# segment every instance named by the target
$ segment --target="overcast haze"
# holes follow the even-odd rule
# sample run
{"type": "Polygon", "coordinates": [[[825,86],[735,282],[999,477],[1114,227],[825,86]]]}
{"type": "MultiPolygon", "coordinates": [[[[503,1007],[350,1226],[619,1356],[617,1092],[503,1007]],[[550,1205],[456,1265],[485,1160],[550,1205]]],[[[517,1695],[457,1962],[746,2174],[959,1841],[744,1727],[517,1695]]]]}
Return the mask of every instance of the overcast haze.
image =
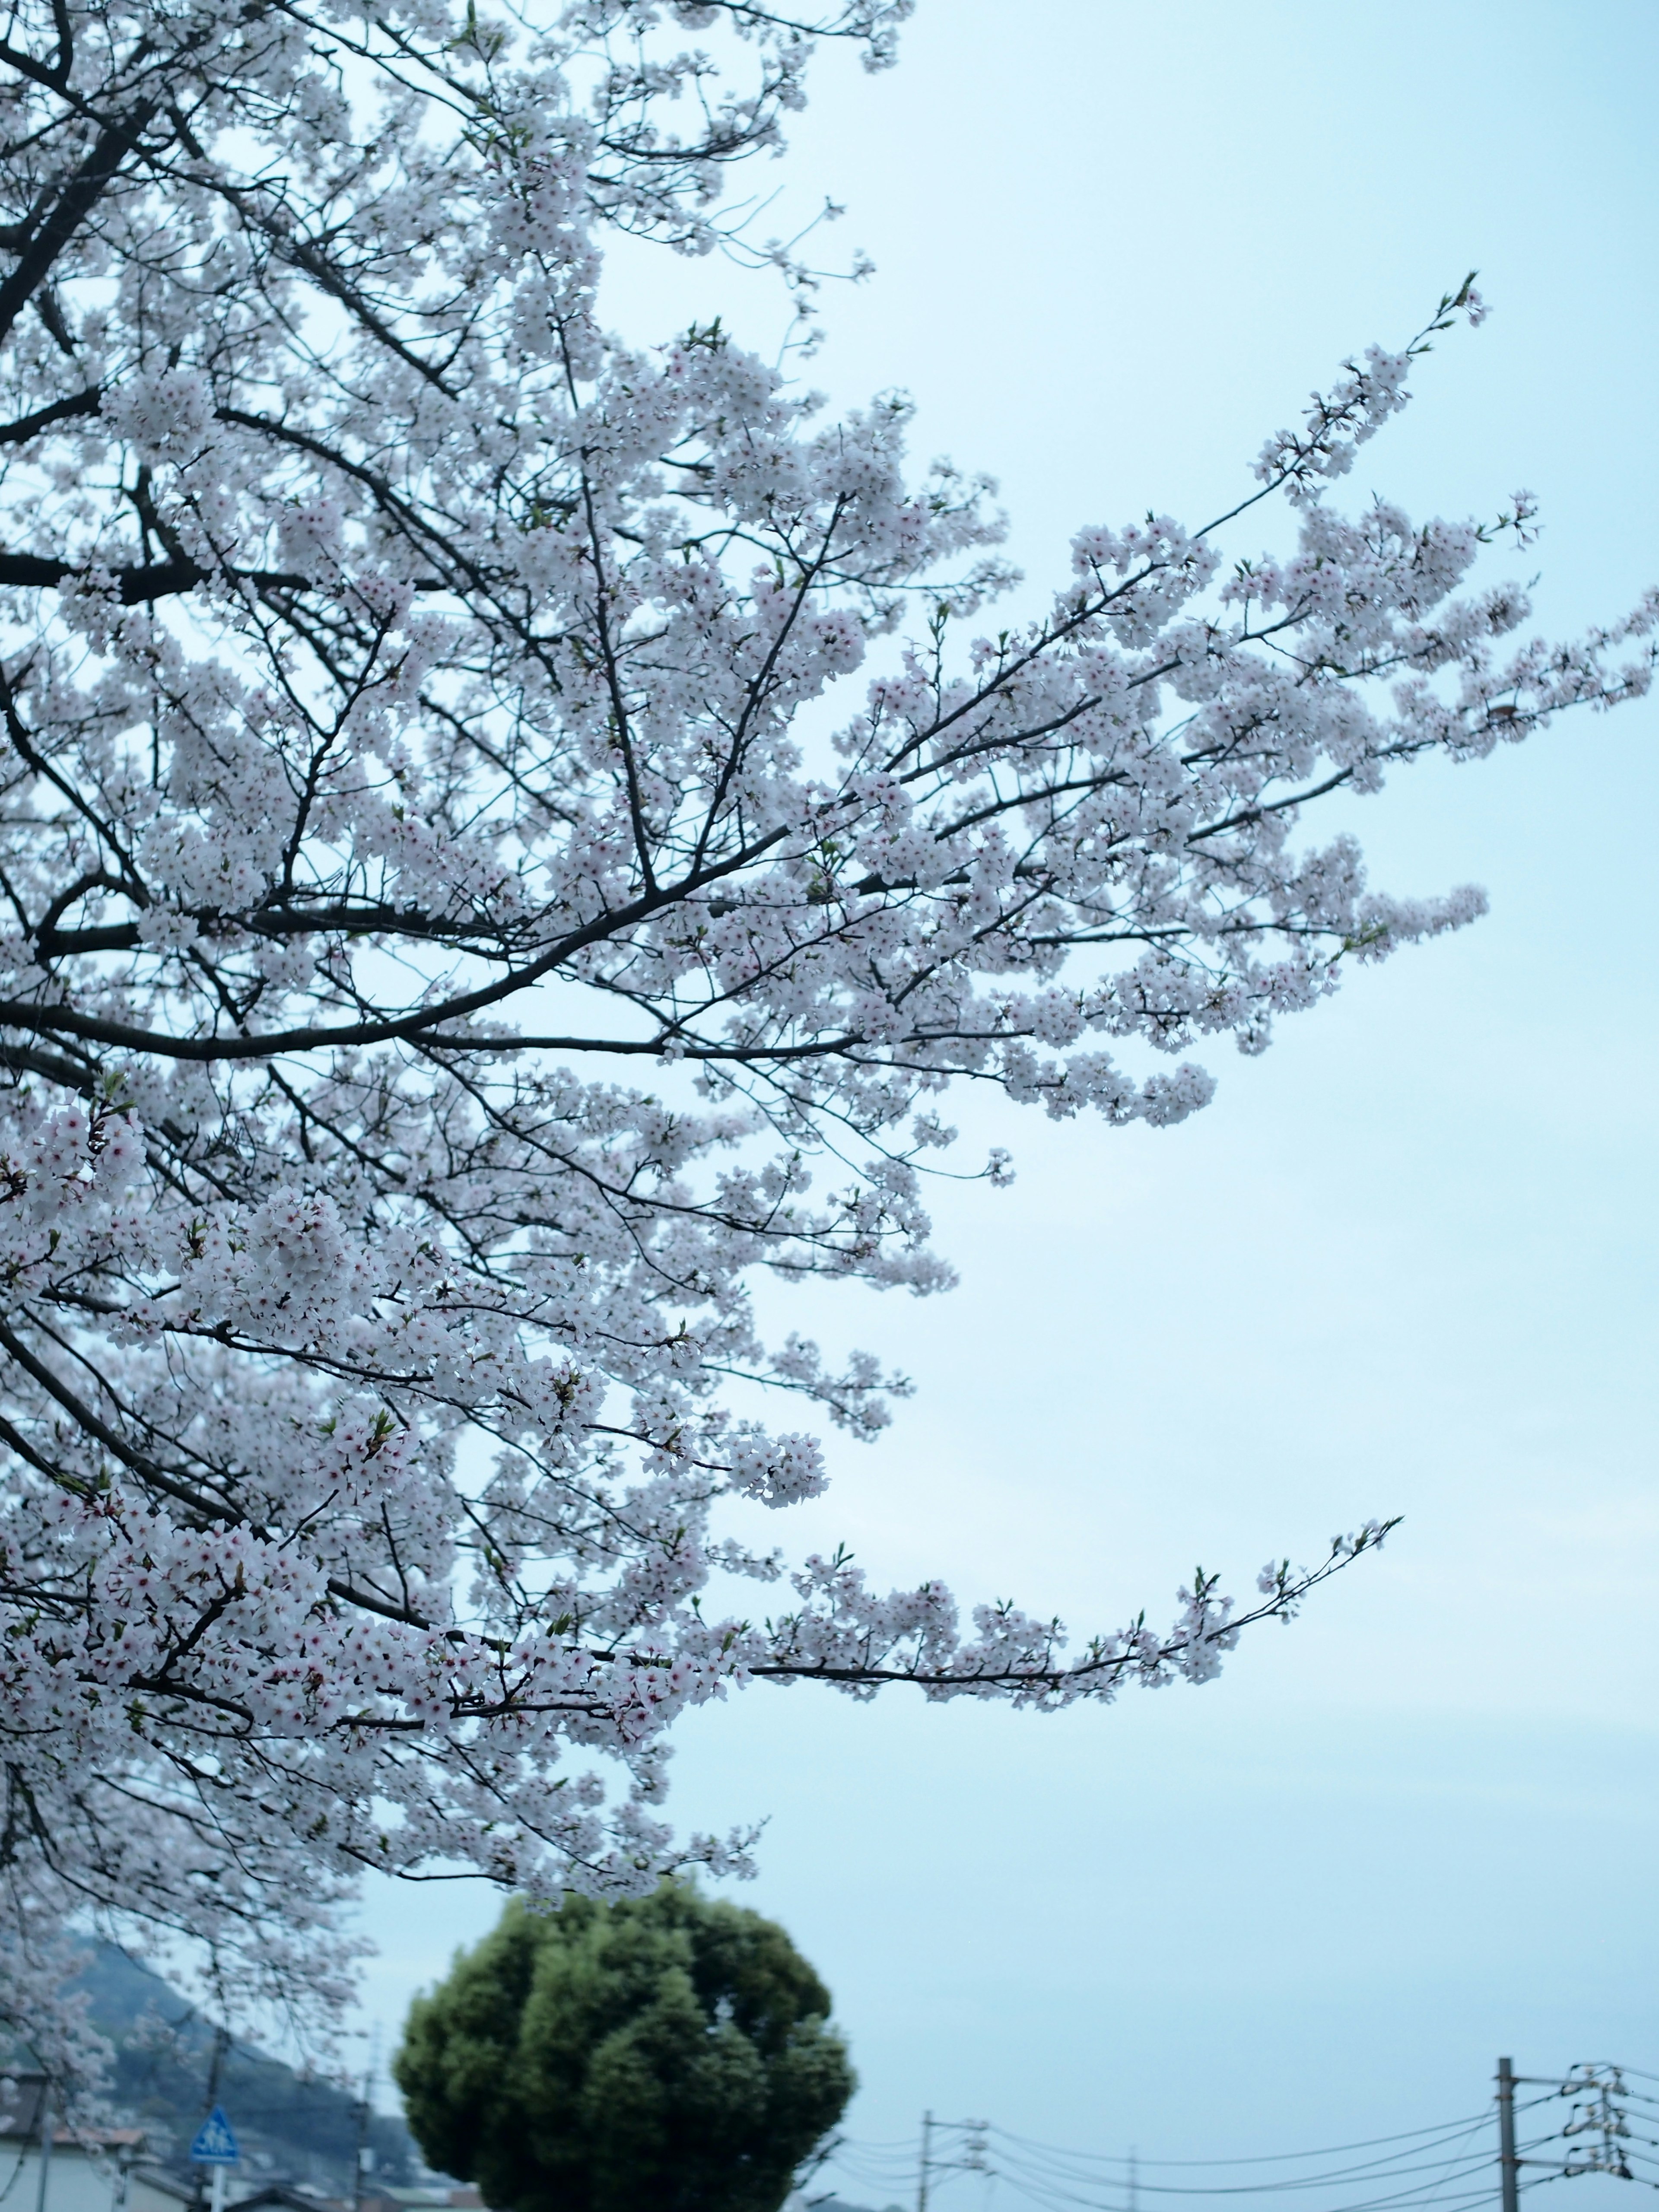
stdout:
{"type": "MultiPolygon", "coordinates": [[[[1121,1132],[965,1101],[965,1148],[1012,1147],[1015,1187],[943,1186],[935,1218],[963,1281],[949,1298],[775,1297],[784,1323],[874,1348],[915,1376],[919,1394],[874,1451],[837,1443],[830,1497],[773,1525],[792,1550],[846,1537],[879,1582],[941,1571],[964,1597],[1006,1594],[1083,1629],[1168,1613],[1196,1558],[1245,1590],[1270,1553],[1308,1559],[1371,1514],[1406,1516],[1383,1556],[1339,1578],[1293,1626],[1255,1631],[1216,1682],[1053,1718],[760,1689],[682,1727],[671,1813],[686,1828],[770,1815],[758,1883],[736,1894],[783,1919],[832,1985],[864,2086],[848,2124],[859,2138],[902,2138],[925,2106],[1065,2143],[1175,2158],[1341,2142],[1478,2110],[1499,2050],[1532,2074],[1599,2056],[1656,2069],[1655,1775],[1654,898],[1659,702],[1558,727],[1484,765],[1413,769],[1349,813],[1387,890],[1485,884],[1492,913],[1474,929],[1360,973],[1254,1063],[1213,1048],[1216,1103],[1180,1129],[1121,1132]]],[[[830,343],[807,374],[842,405],[898,384],[920,403],[916,448],[994,471],[1034,586],[1060,577],[1072,532],[1158,507],[1197,524],[1247,489],[1249,459],[1352,348],[1401,342],[1475,264],[1494,313],[1420,366],[1410,412],[1364,451],[1342,497],[1385,491],[1417,512],[1494,514],[1521,483],[1541,499],[1540,545],[1485,573],[1538,572],[1540,628],[1617,617],[1659,574],[1659,213],[1654,112],[1659,14],[1651,5],[1125,6],[1117,0],[924,0],[889,76],[826,58],[787,172],[799,204],[828,190],[848,204],[834,247],[867,246],[878,275],[826,301],[830,343]]],[[[373,1896],[367,2016],[394,2039],[406,1999],[495,1917],[495,1900],[446,1889],[373,1896]]],[[[765,285],[659,258],[618,266],[609,312],[641,341],[721,306],[743,337],[769,345],[779,319],[765,285]]],[[[982,2184],[960,2180],[943,2205],[981,2212],[982,2184]]]]}

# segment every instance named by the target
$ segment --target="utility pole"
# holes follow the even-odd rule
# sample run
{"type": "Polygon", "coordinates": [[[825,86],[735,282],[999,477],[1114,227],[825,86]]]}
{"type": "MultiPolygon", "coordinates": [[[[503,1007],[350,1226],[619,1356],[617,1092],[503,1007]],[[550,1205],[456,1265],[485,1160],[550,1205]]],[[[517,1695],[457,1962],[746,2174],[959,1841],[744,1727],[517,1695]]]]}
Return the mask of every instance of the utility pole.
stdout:
{"type": "Polygon", "coordinates": [[[921,2133],[921,2147],[917,2201],[917,2212],[927,2212],[931,2176],[931,2136],[933,2123],[932,2112],[928,2111],[923,2116],[921,2133]]]}
{"type": "Polygon", "coordinates": [[[55,2133],[52,2106],[52,2083],[49,2074],[42,2077],[40,2112],[40,2158],[37,2191],[36,2212],[46,2212],[49,2171],[55,2133]]]}
{"type": "Polygon", "coordinates": [[[1518,2212],[1518,2160],[1516,2155],[1514,2122],[1514,2078],[1511,2058],[1501,2056],[1498,2061],[1497,2085],[1500,2144],[1501,2212],[1518,2212]]]}
{"type": "MultiPolygon", "coordinates": [[[[211,2113],[218,2103],[222,2070],[231,2042],[230,2031],[222,2024],[214,2028],[212,2050],[204,2108],[204,2114],[211,2113]]],[[[204,2184],[209,2178],[199,2165],[196,2167],[190,2212],[202,2212],[204,2192],[204,2184]]],[[[218,2191],[213,2200],[213,2212],[218,2212],[222,2202],[223,2185],[220,2169],[215,2167],[210,2184],[218,2191]]]]}
{"type": "Polygon", "coordinates": [[[357,2107],[357,2136],[354,2172],[352,2212],[362,2212],[365,2176],[372,2159],[368,2142],[380,2052],[380,2026],[376,2021],[372,2036],[368,2065],[364,2077],[362,2099],[357,2107]]]}

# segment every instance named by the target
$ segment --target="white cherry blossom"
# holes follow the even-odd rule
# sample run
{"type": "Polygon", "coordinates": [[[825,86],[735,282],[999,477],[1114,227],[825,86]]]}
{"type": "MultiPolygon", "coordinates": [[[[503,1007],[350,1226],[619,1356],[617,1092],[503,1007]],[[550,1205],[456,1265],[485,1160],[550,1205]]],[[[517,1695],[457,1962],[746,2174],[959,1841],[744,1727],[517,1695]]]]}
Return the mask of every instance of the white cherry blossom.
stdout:
{"type": "Polygon", "coordinates": [[[88,2046],[60,1991],[67,1923],[195,1946],[223,1987],[325,2014],[349,1985],[341,1912],[362,1870],[475,1873],[539,1891],[637,1889],[679,1861],[741,1866],[743,1838],[672,1838],[656,1813],[676,1715],[762,1677],[1054,1705],[1213,1671],[1248,1621],[1283,1616],[1382,1531],[1341,1538],[1310,1571],[1274,1565],[1244,1610],[1199,1576],[1170,1621],[1069,1640],[1057,1622],[923,1587],[884,1593],[854,1561],[746,1548],[722,1500],[784,1509],[823,1488],[823,1423],[875,1436],[892,1383],[867,1356],[834,1371],[806,1340],[763,1341],[750,1303],[757,1274],[942,1290],[924,1199],[952,1085],[981,1084],[1054,1115],[1173,1124],[1206,1103],[1206,1039],[1253,1050],[1359,963],[1472,920],[1479,893],[1402,901],[1370,888],[1352,837],[1304,838],[1308,809],[1430,752],[1477,757],[1571,705],[1611,706],[1647,687],[1656,603],[1576,644],[1527,641],[1525,593],[1472,574],[1489,539],[1530,534],[1527,497],[1487,529],[1328,502],[1358,449],[1402,406],[1416,357],[1480,302],[1466,283],[1401,352],[1370,351],[1261,453],[1255,499],[1290,502],[1295,550],[1260,555],[1243,507],[1194,531],[1168,517],[1080,528],[1046,614],[1006,630],[981,611],[1006,580],[985,484],[946,468],[908,474],[902,401],[836,419],[716,325],[629,344],[600,326],[594,296],[609,230],[774,264],[808,298],[811,272],[746,237],[725,209],[732,164],[780,145],[816,40],[848,39],[884,67],[909,0],[822,0],[823,19],[759,5],[584,0],[527,24],[469,1],[19,0],[0,42],[0,1060],[2,2013],[79,2081],[88,2046]],[[746,1376],[786,1398],[775,1431],[729,1385],[746,1376]]]}

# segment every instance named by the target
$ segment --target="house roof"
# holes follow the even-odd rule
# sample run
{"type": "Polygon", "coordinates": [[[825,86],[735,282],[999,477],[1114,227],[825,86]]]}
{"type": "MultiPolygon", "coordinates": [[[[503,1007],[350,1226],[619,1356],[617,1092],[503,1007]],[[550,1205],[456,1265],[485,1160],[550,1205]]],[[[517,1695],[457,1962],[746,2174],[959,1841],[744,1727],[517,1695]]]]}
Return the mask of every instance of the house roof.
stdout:
{"type": "Polygon", "coordinates": [[[319,2207],[329,2200],[288,2185],[274,2183],[264,2185],[251,2194],[238,2196],[234,2212],[252,2212],[253,2207],[289,2208],[289,2212],[319,2212],[319,2207]]]}
{"type": "Polygon", "coordinates": [[[140,2165],[133,2169],[134,2179],[142,2182],[153,2191],[173,2198],[182,2206],[191,2203],[196,2196],[194,2183],[164,2167],[150,2165],[140,2165]]]}
{"type": "MultiPolygon", "coordinates": [[[[46,2077],[38,2074],[0,2074],[0,2142],[38,2139],[40,2130],[42,2100],[46,2087],[46,2077]]],[[[136,2128],[71,2128],[62,2124],[53,2129],[54,2148],[132,2154],[141,2149],[145,2140],[144,2130],[136,2128]]]]}
{"type": "Polygon", "coordinates": [[[0,2074],[0,2139],[38,2135],[41,2100],[46,2084],[46,2076],[37,2073],[0,2074]]]}

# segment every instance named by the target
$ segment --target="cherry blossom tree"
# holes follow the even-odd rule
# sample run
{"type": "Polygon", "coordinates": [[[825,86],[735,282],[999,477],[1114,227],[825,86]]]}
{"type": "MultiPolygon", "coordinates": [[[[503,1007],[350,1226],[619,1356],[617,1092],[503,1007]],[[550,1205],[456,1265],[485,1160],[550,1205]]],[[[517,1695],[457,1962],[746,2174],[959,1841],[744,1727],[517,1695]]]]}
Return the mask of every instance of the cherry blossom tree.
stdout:
{"type": "Polygon", "coordinates": [[[1164,517],[1080,531],[1046,613],[1012,629],[975,621],[1007,578],[983,481],[905,471],[906,406],[890,397],[839,420],[714,324],[641,351],[606,332],[594,304],[606,232],[772,264],[803,295],[811,272],[727,215],[732,165],[778,147],[817,40],[852,40],[880,69],[911,0],[823,0],[817,21],[741,0],[575,0],[532,21],[439,0],[15,0],[0,46],[1,276],[0,817],[0,1407],[1,1985],[55,2072],[85,2070],[59,1943],[70,1924],[193,1945],[255,1996],[327,2012],[348,1984],[342,1914],[362,1869],[636,1894],[675,1863],[742,1864],[743,1838],[672,1839],[655,1811],[675,1715],[757,1679],[1055,1705],[1212,1671],[1248,1621],[1281,1615],[1380,1533],[1366,1528],[1307,1571],[1273,1565],[1243,1611],[1200,1576],[1165,1631],[1139,1622],[1079,1642],[1007,1603],[959,1610],[939,1583],[880,1595],[843,1553],[789,1564],[741,1539],[724,1500],[787,1507],[823,1486],[819,1425],[877,1432],[890,1378],[757,1326],[757,1276],[940,1290],[923,1197],[951,1085],[984,1085],[1054,1116],[1176,1123],[1211,1096],[1190,1048],[1226,1036],[1250,1053],[1358,963],[1471,920],[1478,893],[1407,902],[1369,890],[1353,840],[1298,842],[1304,809],[1429,753],[1478,757],[1570,705],[1611,706],[1647,686],[1656,604],[1572,646],[1516,642],[1525,595],[1468,580],[1483,543],[1528,533],[1528,501],[1484,527],[1337,508],[1329,489],[1404,400],[1413,360],[1480,301],[1466,283],[1400,352],[1369,351],[1260,454],[1253,495],[1197,531],[1164,517]],[[1293,550],[1255,558],[1247,508],[1287,501],[1293,550]],[[762,1389],[803,1407],[799,1431],[757,1419],[762,1389]]]}

